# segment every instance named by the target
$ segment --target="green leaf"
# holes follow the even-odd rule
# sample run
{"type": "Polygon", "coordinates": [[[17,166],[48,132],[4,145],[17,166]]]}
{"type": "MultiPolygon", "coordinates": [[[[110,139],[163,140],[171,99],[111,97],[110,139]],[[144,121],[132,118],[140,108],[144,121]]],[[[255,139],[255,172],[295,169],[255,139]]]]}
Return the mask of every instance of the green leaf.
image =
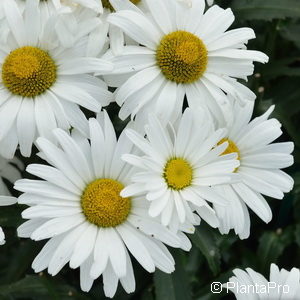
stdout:
{"type": "Polygon", "coordinates": [[[141,298],[141,300],[154,300],[153,293],[152,295],[152,290],[150,289],[146,289],[141,298]]]}
{"type": "Polygon", "coordinates": [[[295,240],[299,247],[300,247],[300,224],[298,224],[296,225],[295,234],[295,240]]]}
{"type": "Polygon", "coordinates": [[[283,76],[295,77],[300,76],[300,68],[298,67],[292,67],[291,65],[300,61],[299,57],[289,57],[291,58],[287,58],[270,62],[269,64],[264,67],[264,71],[263,73],[265,78],[269,80],[271,80],[278,77],[283,76]]]}
{"type": "Polygon", "coordinates": [[[155,292],[156,296],[155,300],[179,300],[183,299],[187,300],[191,300],[191,289],[189,285],[187,273],[183,266],[183,254],[177,251],[174,256],[176,263],[176,267],[175,271],[171,274],[167,274],[157,270],[154,275],[155,292]]]}
{"type": "Polygon", "coordinates": [[[7,226],[17,227],[25,220],[22,220],[21,213],[23,209],[21,206],[12,205],[14,206],[1,207],[0,214],[0,225],[4,227],[7,226]]]}
{"type": "Polygon", "coordinates": [[[189,236],[191,239],[194,245],[199,248],[199,249],[205,257],[207,261],[210,268],[214,275],[218,274],[220,271],[220,264],[221,264],[219,248],[217,247],[217,243],[214,234],[213,229],[212,229],[208,226],[206,226],[203,222],[201,225],[197,227],[194,234],[189,236]]]}
{"type": "Polygon", "coordinates": [[[154,276],[155,291],[156,297],[157,300],[172,300],[176,299],[176,295],[175,290],[176,286],[174,286],[174,283],[172,279],[172,275],[170,275],[158,270],[156,270],[154,276]]]}
{"type": "Polygon", "coordinates": [[[257,252],[258,262],[258,266],[262,273],[268,273],[269,268],[271,263],[276,262],[277,260],[283,252],[285,248],[293,242],[294,238],[292,227],[287,227],[283,229],[279,229],[275,232],[271,231],[264,232],[259,240],[259,244],[257,252]]]}
{"type": "Polygon", "coordinates": [[[226,293],[225,289],[224,288],[222,293],[212,293],[212,289],[211,284],[214,282],[226,283],[233,274],[231,269],[221,274],[217,277],[212,280],[207,284],[199,289],[196,293],[194,299],[199,300],[219,300],[222,298],[219,296],[224,295],[225,297],[226,293]]]}
{"type": "Polygon", "coordinates": [[[60,282],[54,282],[54,279],[45,277],[47,276],[36,276],[30,275],[19,281],[6,285],[0,285],[0,299],[9,299],[9,296],[11,296],[15,299],[28,299],[59,300],[70,299],[71,294],[74,298],[72,299],[85,300],[89,299],[88,297],[82,296],[75,290],[71,287],[60,282]]]}
{"type": "MultiPolygon", "coordinates": [[[[284,103],[280,103],[276,104],[276,110],[274,111],[272,115],[280,121],[291,137],[293,142],[299,147],[300,147],[300,139],[298,127],[296,126],[291,117],[292,116],[299,112],[300,107],[299,106],[293,106],[296,104],[294,104],[296,99],[294,98],[295,99],[289,101],[290,95],[288,95],[284,101],[284,103]]],[[[300,89],[297,94],[299,94],[300,96],[300,89]]]]}
{"type": "Polygon", "coordinates": [[[300,25],[298,24],[291,24],[284,26],[281,28],[280,29],[280,33],[282,37],[290,41],[294,42],[297,47],[300,48],[300,25]]]}
{"type": "Polygon", "coordinates": [[[288,17],[292,17],[296,18],[300,17],[300,0],[234,0],[231,6],[234,12],[237,19],[252,20],[256,19],[257,20],[262,20],[283,19],[288,17]]]}
{"type": "Polygon", "coordinates": [[[38,245],[34,242],[30,240],[25,240],[27,241],[21,241],[21,247],[18,248],[14,250],[12,254],[14,258],[14,259],[10,260],[6,263],[7,267],[5,270],[4,274],[5,274],[3,282],[12,282],[17,280],[21,278],[23,273],[24,272],[29,268],[30,268],[32,262],[40,249],[40,245],[38,245]]]}

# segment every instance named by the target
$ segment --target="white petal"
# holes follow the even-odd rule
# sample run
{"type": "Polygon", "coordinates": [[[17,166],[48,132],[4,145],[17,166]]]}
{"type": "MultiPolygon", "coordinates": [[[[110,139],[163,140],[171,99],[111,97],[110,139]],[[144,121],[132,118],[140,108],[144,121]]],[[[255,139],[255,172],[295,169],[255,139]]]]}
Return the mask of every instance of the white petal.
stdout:
{"type": "Polygon", "coordinates": [[[17,198],[9,196],[0,196],[0,206],[4,206],[11,205],[15,204],[17,202],[17,198]]]}
{"type": "Polygon", "coordinates": [[[4,10],[8,24],[19,46],[25,46],[26,41],[25,26],[21,13],[15,1],[5,1],[4,4],[4,10]]]}
{"type": "Polygon", "coordinates": [[[74,247],[74,250],[72,255],[70,259],[70,267],[74,269],[78,267],[82,264],[84,264],[84,263],[91,254],[94,248],[95,243],[98,230],[97,226],[93,225],[94,224],[89,224],[89,225],[83,233],[78,239],[74,247]]]}
{"type": "Polygon", "coordinates": [[[63,234],[52,238],[47,242],[38,255],[37,255],[32,264],[32,267],[36,273],[40,272],[48,267],[50,261],[55,251],[65,237],[65,234],[63,234]]]}
{"type": "Polygon", "coordinates": [[[110,261],[114,271],[116,275],[120,278],[120,277],[124,277],[126,274],[126,258],[125,247],[123,242],[116,230],[113,228],[110,228],[106,229],[107,233],[106,233],[109,237],[109,242],[107,245],[110,261]]]}
{"type": "Polygon", "coordinates": [[[76,215],[52,219],[43,224],[43,225],[34,231],[31,236],[31,239],[36,240],[40,240],[53,237],[53,236],[58,235],[67,231],[81,224],[85,221],[85,218],[81,215],[83,214],[78,214],[76,215]]]}
{"type": "Polygon", "coordinates": [[[85,184],[81,177],[77,174],[75,170],[70,163],[65,153],[60,149],[47,140],[42,138],[38,138],[37,143],[39,147],[45,154],[47,158],[47,161],[58,169],[62,171],[66,176],[71,181],[82,190],[85,188],[85,184]]]}
{"type": "Polygon", "coordinates": [[[139,235],[137,231],[131,228],[131,226],[126,224],[123,224],[119,226],[118,225],[117,230],[121,236],[128,249],[131,253],[144,268],[145,269],[149,272],[154,272],[155,268],[155,266],[150,254],[148,250],[141,240],[140,241],[139,235]]]}
{"type": "Polygon", "coordinates": [[[93,258],[91,254],[90,256],[80,267],[80,286],[83,291],[88,292],[89,292],[93,284],[94,280],[91,278],[90,273],[91,266],[93,262],[93,258]]]}
{"type": "Polygon", "coordinates": [[[72,254],[74,245],[78,239],[78,238],[82,233],[86,225],[87,224],[81,224],[83,225],[79,226],[73,230],[68,233],[59,245],[55,251],[49,263],[48,269],[48,273],[54,276],[58,273],[69,260],[72,254]]]}
{"type": "Polygon", "coordinates": [[[41,178],[58,186],[78,195],[79,196],[81,196],[82,192],[82,190],[80,189],[75,185],[59,170],[50,166],[44,165],[34,164],[30,164],[26,169],[27,172],[41,178]]]}
{"type": "Polygon", "coordinates": [[[152,22],[145,16],[135,11],[124,10],[116,13],[112,14],[108,17],[108,22],[109,22],[119,27],[129,36],[140,44],[144,45],[151,49],[155,49],[160,40],[161,36],[159,32],[152,22]]]}
{"type": "Polygon", "coordinates": [[[106,297],[112,298],[115,294],[117,289],[118,283],[118,278],[114,272],[110,263],[108,263],[106,268],[103,273],[103,278],[104,292],[106,297]]]}
{"type": "Polygon", "coordinates": [[[0,129],[1,127],[0,134],[0,140],[4,138],[10,129],[12,127],[15,120],[19,111],[20,105],[21,107],[22,99],[19,97],[11,97],[9,100],[0,107],[0,129]]]}
{"type": "Polygon", "coordinates": [[[80,148],[70,136],[64,131],[60,129],[55,129],[53,132],[60,144],[64,151],[67,155],[69,160],[74,168],[81,177],[87,183],[91,182],[93,180],[93,176],[91,170],[90,170],[88,162],[84,154],[80,148]]]}
{"type": "Polygon", "coordinates": [[[58,71],[60,75],[71,75],[78,74],[91,73],[95,72],[103,74],[111,72],[113,70],[113,66],[110,62],[102,60],[102,59],[95,58],[81,57],[82,58],[78,58],[68,59],[64,61],[58,66],[59,70],[58,71]]]}
{"type": "Polygon", "coordinates": [[[35,138],[36,126],[35,116],[34,111],[34,100],[32,99],[24,98],[18,114],[17,120],[17,124],[18,138],[20,146],[20,151],[22,155],[26,157],[30,156],[31,152],[32,144],[35,138]]]}

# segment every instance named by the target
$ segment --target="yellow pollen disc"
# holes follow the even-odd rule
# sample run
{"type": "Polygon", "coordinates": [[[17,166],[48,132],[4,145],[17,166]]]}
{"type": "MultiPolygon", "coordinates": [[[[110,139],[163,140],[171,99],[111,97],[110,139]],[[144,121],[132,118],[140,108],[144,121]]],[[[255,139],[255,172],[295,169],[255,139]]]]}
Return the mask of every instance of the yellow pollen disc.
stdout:
{"type": "Polygon", "coordinates": [[[173,158],[168,161],[164,169],[164,173],[163,175],[166,182],[169,188],[176,190],[180,190],[185,188],[191,185],[193,177],[193,170],[190,164],[185,160],[181,158],[173,158]]]}
{"type": "MultiPolygon", "coordinates": [[[[237,159],[240,160],[240,152],[238,148],[234,142],[229,139],[225,138],[224,138],[220,140],[217,145],[219,145],[225,142],[228,142],[228,147],[226,149],[221,155],[224,155],[233,153],[237,153],[237,159]]],[[[235,172],[239,169],[237,168],[233,171],[235,172]]]]}
{"type": "Polygon", "coordinates": [[[164,36],[160,42],[156,52],[156,58],[157,64],[166,78],[177,83],[185,83],[185,84],[194,82],[200,78],[206,70],[208,58],[207,54],[207,50],[202,40],[190,32],[182,31],[176,31],[164,36]]]}
{"type": "Polygon", "coordinates": [[[86,188],[83,193],[81,197],[81,204],[84,214],[89,222],[94,224],[100,227],[115,227],[123,223],[127,218],[130,212],[131,206],[131,198],[124,198],[120,196],[120,192],[124,187],[121,183],[117,181],[112,179],[105,179],[98,179],[90,183],[86,188]]]}
{"type": "MultiPolygon", "coordinates": [[[[102,0],[102,3],[103,7],[109,9],[110,11],[114,11],[114,9],[110,3],[110,1],[108,0],[102,0]]],[[[136,5],[142,0],[130,0],[130,2],[136,5]]]]}
{"type": "Polygon", "coordinates": [[[12,51],[6,58],[2,67],[2,80],[5,87],[13,94],[25,97],[34,97],[43,93],[52,86],[56,79],[56,66],[53,60],[47,52],[38,48],[29,46],[25,46],[12,51]]]}

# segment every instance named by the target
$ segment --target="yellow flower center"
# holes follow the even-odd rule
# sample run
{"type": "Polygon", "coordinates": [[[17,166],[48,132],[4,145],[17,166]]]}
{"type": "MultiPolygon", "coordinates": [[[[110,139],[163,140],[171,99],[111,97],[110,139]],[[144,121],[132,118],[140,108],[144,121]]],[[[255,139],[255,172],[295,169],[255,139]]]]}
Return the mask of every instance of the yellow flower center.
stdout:
{"type": "Polygon", "coordinates": [[[36,47],[26,46],[13,51],[5,58],[2,68],[2,80],[5,87],[13,94],[25,97],[34,97],[43,93],[53,85],[56,80],[56,66],[53,60],[47,52],[36,47]]]}
{"type": "MultiPolygon", "coordinates": [[[[108,0],[102,0],[102,3],[103,7],[108,9],[113,12],[114,10],[114,9],[110,3],[110,1],[108,0]]],[[[136,5],[142,0],[131,0],[129,1],[136,5]]]]}
{"type": "Polygon", "coordinates": [[[171,158],[167,163],[164,169],[164,171],[163,175],[168,187],[174,190],[180,190],[185,188],[191,185],[193,177],[193,170],[190,164],[185,160],[181,158],[171,158]]]}
{"type": "Polygon", "coordinates": [[[131,208],[131,198],[124,198],[120,196],[120,192],[124,187],[121,183],[117,181],[112,179],[105,179],[98,179],[90,183],[86,188],[83,193],[81,197],[81,204],[83,212],[86,217],[88,221],[100,227],[115,227],[123,223],[127,218],[130,212],[131,208]]]}
{"type": "Polygon", "coordinates": [[[190,32],[182,31],[178,31],[165,35],[161,40],[156,52],[156,56],[157,64],[166,78],[177,83],[192,83],[200,78],[206,70],[208,58],[207,54],[207,50],[202,40],[190,32]]]}
{"type": "MultiPolygon", "coordinates": [[[[226,138],[224,138],[220,140],[217,145],[219,145],[225,142],[228,142],[228,146],[225,150],[221,155],[224,155],[233,153],[237,153],[237,159],[240,160],[240,152],[238,148],[235,143],[231,140],[226,138]]],[[[236,172],[237,172],[238,168],[237,168],[233,171],[236,172]]]]}

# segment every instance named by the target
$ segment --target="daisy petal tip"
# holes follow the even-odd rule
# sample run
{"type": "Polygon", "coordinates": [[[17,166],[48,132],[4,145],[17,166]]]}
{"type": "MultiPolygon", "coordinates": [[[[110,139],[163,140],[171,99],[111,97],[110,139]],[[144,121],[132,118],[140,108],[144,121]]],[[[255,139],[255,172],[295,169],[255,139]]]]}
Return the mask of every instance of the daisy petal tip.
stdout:
{"type": "Polygon", "coordinates": [[[130,192],[129,194],[127,190],[126,192],[126,188],[120,192],[120,196],[124,198],[126,198],[132,196],[130,192]]]}
{"type": "Polygon", "coordinates": [[[128,162],[128,154],[122,154],[121,156],[121,160],[126,161],[124,162],[128,162]]]}
{"type": "Polygon", "coordinates": [[[150,196],[148,195],[150,194],[146,194],[146,197],[145,195],[146,200],[150,201],[155,200],[150,196]]]}
{"type": "Polygon", "coordinates": [[[42,137],[38,137],[36,140],[37,145],[40,146],[42,143],[43,145],[43,143],[46,139],[42,137]]]}
{"type": "Polygon", "coordinates": [[[96,118],[94,117],[91,118],[90,117],[88,121],[90,126],[96,124],[98,124],[98,122],[96,118]]]}
{"type": "Polygon", "coordinates": [[[150,273],[154,273],[156,268],[155,267],[154,263],[153,266],[149,266],[147,269],[148,272],[150,273]]]}
{"type": "Polygon", "coordinates": [[[91,289],[91,287],[81,285],[80,287],[82,291],[88,293],[91,289]]]}
{"type": "Polygon", "coordinates": [[[190,227],[192,228],[188,228],[188,233],[193,234],[195,233],[195,227],[190,227]]]}
{"type": "Polygon", "coordinates": [[[168,269],[169,270],[165,270],[163,271],[167,274],[170,274],[174,272],[175,270],[175,266],[171,266],[173,267],[168,269]]]}
{"type": "Polygon", "coordinates": [[[188,246],[184,248],[182,248],[182,249],[187,252],[189,252],[191,250],[192,246],[188,246]]]}
{"type": "Polygon", "coordinates": [[[78,263],[71,259],[69,263],[69,265],[71,269],[75,269],[79,267],[78,263]]]}
{"type": "Polygon", "coordinates": [[[148,212],[149,216],[153,218],[157,218],[155,217],[159,216],[160,212],[159,211],[155,211],[151,210],[151,207],[148,212]]]}

